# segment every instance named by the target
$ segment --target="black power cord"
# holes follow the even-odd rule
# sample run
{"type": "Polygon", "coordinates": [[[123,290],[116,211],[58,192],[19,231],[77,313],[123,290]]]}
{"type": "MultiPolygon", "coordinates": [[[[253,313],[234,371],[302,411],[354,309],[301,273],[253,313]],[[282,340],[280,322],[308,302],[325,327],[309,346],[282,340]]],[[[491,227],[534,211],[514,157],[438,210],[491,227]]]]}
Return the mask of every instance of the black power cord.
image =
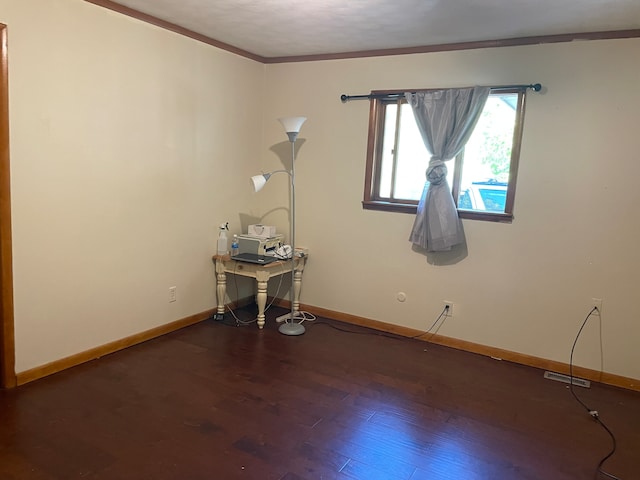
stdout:
{"type": "Polygon", "coordinates": [[[573,379],[573,359],[574,351],[580,336],[590,317],[595,313],[599,314],[600,312],[597,307],[593,307],[584,320],[576,336],[571,350],[569,367],[570,377],[570,391],[574,398],[603,429],[607,432],[611,439],[612,443],[612,447],[608,454],[597,464],[597,473],[598,473],[614,480],[621,480],[620,478],[603,470],[603,464],[616,452],[617,446],[617,442],[614,434],[600,418],[597,410],[592,409],[583,402],[578,396],[574,390],[573,379]]]}
{"type": "MultiPolygon", "coordinates": [[[[417,339],[429,333],[449,310],[449,306],[447,304],[442,311],[430,327],[426,331],[414,336],[407,337],[397,334],[389,334],[377,331],[366,330],[362,331],[356,331],[339,327],[328,322],[316,320],[312,323],[319,325],[324,325],[342,332],[363,335],[367,335],[380,336],[398,340],[409,339],[417,339]]],[[[433,332],[426,340],[427,342],[437,332],[433,332]]]]}
{"type": "MultiPolygon", "coordinates": [[[[449,305],[446,305],[442,311],[430,327],[424,332],[414,336],[408,338],[415,339],[419,338],[430,332],[438,323],[443,317],[444,316],[446,320],[446,316],[449,311],[449,305]]],[[[437,330],[436,330],[425,340],[428,341],[437,333],[437,330]]],[[[444,324],[444,319],[443,322],[444,324]]]]}
{"type": "MultiPolygon", "coordinates": [[[[235,320],[235,326],[246,326],[257,322],[257,318],[250,320],[242,320],[238,318],[230,304],[226,304],[225,307],[235,320]]],[[[283,280],[284,272],[284,265],[281,265],[281,272],[279,275],[279,281],[276,293],[269,304],[265,306],[264,312],[266,313],[272,306],[275,301],[278,297],[283,280]]],[[[234,303],[227,291],[226,295],[229,296],[229,300],[236,305],[238,305],[239,296],[238,277],[237,272],[238,262],[236,261],[233,271],[234,284],[235,288],[235,295],[236,299],[234,303]]],[[[229,326],[233,326],[233,322],[225,322],[224,315],[223,313],[221,318],[217,318],[218,314],[215,313],[210,317],[219,323],[223,323],[229,326]]]]}

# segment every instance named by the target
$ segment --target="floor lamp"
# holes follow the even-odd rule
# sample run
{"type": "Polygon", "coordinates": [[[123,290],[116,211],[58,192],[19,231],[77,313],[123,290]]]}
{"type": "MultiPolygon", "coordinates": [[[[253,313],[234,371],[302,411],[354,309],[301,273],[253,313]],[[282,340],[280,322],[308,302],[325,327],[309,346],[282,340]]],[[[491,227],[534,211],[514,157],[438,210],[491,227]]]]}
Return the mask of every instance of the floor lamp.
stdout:
{"type": "Polygon", "coordinates": [[[291,170],[277,170],[269,173],[253,176],[252,181],[255,192],[259,192],[273,174],[278,173],[286,173],[290,176],[291,194],[291,218],[290,227],[291,249],[291,279],[292,283],[290,293],[291,312],[288,319],[280,325],[279,332],[286,335],[294,336],[303,334],[305,330],[304,326],[300,323],[294,322],[294,289],[295,261],[296,244],[295,240],[296,226],[296,219],[295,210],[296,206],[295,187],[295,142],[302,125],[305,121],[307,117],[285,117],[277,119],[283,126],[291,144],[291,170]]]}

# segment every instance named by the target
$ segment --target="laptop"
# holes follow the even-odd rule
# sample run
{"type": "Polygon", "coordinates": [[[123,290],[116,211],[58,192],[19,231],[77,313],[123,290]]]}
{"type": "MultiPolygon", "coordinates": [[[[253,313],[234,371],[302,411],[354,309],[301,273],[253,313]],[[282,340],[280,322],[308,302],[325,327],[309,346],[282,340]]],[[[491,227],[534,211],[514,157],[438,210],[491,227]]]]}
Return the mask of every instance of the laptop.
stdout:
{"type": "Polygon", "coordinates": [[[251,253],[239,253],[239,254],[231,257],[232,260],[235,260],[245,262],[265,265],[280,260],[277,258],[272,256],[268,256],[251,253]]]}

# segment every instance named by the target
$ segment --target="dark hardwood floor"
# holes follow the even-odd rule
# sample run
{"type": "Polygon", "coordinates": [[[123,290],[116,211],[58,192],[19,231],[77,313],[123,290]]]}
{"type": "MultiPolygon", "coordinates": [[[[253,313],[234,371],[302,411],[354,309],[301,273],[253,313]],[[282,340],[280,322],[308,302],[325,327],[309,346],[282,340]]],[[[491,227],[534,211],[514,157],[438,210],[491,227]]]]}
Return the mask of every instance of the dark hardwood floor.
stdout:
{"type": "MultiPolygon", "coordinates": [[[[363,334],[346,333],[321,322],[306,323],[307,332],[298,338],[279,335],[273,319],[285,310],[271,308],[265,330],[260,332],[255,325],[238,327],[210,320],[9,391],[0,391],[0,478],[4,480],[97,479],[215,479],[298,480],[302,479],[423,480],[527,479],[532,480],[597,479],[596,465],[612,448],[609,436],[572,397],[566,384],[543,379],[542,371],[410,339],[391,338],[362,328],[329,321],[334,326],[363,334]]],[[[614,432],[618,443],[617,452],[604,464],[605,470],[624,480],[640,479],[640,393],[594,384],[590,389],[575,387],[580,396],[614,432]]],[[[253,306],[239,312],[244,319],[254,316],[253,306]]]]}

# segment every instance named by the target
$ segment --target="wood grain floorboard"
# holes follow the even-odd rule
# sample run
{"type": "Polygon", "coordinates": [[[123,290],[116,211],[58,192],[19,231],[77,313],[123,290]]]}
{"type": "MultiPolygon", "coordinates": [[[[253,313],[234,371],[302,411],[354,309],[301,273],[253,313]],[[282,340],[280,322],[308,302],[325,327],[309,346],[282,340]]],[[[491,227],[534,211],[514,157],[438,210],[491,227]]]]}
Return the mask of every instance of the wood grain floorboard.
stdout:
{"type": "MultiPolygon", "coordinates": [[[[298,338],[278,334],[274,318],[286,311],[272,307],[264,330],[209,320],[11,390],[0,391],[0,480],[41,480],[74,479],[109,480],[355,480],[552,480],[597,479],[596,465],[610,450],[610,438],[571,396],[566,384],[545,380],[540,370],[323,319],[307,324],[307,332],[298,338]]],[[[597,411],[617,437],[618,449],[604,469],[624,480],[640,479],[640,393],[594,383],[590,389],[577,388],[582,400],[597,411]]],[[[254,305],[237,311],[244,320],[256,317],[254,305]]]]}

